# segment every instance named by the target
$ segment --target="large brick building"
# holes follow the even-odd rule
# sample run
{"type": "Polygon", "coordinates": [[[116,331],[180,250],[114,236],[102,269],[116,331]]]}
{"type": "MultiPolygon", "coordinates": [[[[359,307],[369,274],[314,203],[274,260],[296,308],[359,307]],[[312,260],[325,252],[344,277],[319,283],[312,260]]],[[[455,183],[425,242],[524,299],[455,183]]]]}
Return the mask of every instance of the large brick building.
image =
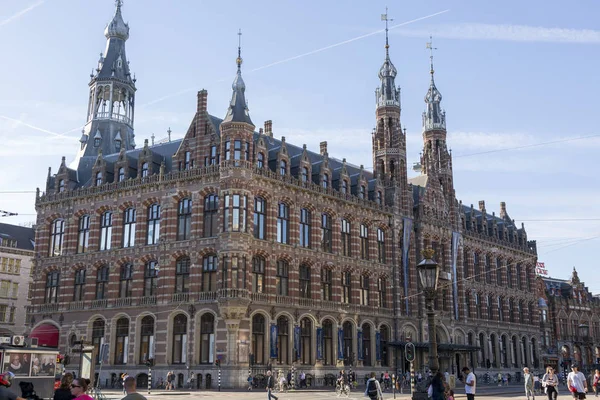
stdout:
{"type": "Polygon", "coordinates": [[[257,131],[247,107],[239,53],[230,107],[223,120],[207,113],[207,91],[198,91],[197,108],[184,139],[135,148],[133,130],[135,86],[124,51],[129,28],[122,20],[120,3],[105,31],[108,46],[91,81],[87,121],[76,160],[68,167],[64,158],[56,174],[49,174],[45,192],[37,195],[38,224],[34,303],[30,311],[30,330],[60,331],[60,347],[67,350],[72,342],[81,338],[99,348],[102,343],[110,343],[101,381],[123,369],[144,378],[146,358],[154,358],[159,377],[173,369],[183,379],[189,371],[215,378],[214,360],[221,359],[225,386],[242,386],[251,364],[257,373],[269,366],[286,369],[293,364],[318,379],[346,365],[362,372],[404,369],[401,346],[407,338],[417,343],[419,368],[426,364],[427,327],[415,269],[422,249],[432,247],[444,273],[438,301],[441,369],[451,371],[466,365],[507,369],[538,363],[538,329],[537,299],[531,288],[536,258],[535,244],[508,216],[503,203],[498,217],[487,212],[483,201],[475,208],[462,205],[455,197],[451,156],[446,143],[446,122],[432,68],[423,121],[423,144],[420,176],[408,179],[406,161],[406,134],[400,123],[400,93],[386,38],[385,59],[379,73],[373,143],[373,171],[329,156],[326,141],[317,153],[274,136],[271,120],[257,131]]]}

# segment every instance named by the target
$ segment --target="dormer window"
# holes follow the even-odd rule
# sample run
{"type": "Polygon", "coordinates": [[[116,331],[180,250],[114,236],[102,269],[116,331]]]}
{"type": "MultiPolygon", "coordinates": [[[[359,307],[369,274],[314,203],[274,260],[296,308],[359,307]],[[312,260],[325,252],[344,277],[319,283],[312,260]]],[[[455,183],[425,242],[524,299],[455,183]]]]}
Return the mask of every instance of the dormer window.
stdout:
{"type": "Polygon", "coordinates": [[[65,190],[65,184],[64,180],[61,179],[59,182],[59,184],[58,191],[60,192],[64,192],[65,190]]]}
{"type": "Polygon", "coordinates": [[[281,176],[285,176],[287,172],[287,164],[285,160],[281,160],[280,163],[280,174],[281,176]]]}
{"type": "Polygon", "coordinates": [[[101,142],[101,139],[99,138],[95,138],[94,141],[94,147],[99,147],[101,142]]]}
{"type": "Polygon", "coordinates": [[[188,151],[186,151],[185,154],[184,166],[184,170],[187,170],[191,168],[191,153],[188,151]]]}
{"type": "Polygon", "coordinates": [[[257,156],[257,168],[261,169],[264,168],[264,155],[261,151],[257,156]]]}
{"type": "Polygon", "coordinates": [[[118,171],[118,182],[123,182],[125,179],[125,171],[123,167],[120,167],[118,171]]]}
{"type": "Polygon", "coordinates": [[[329,181],[329,177],[328,174],[323,174],[322,183],[322,187],[326,189],[328,188],[329,181]]]}
{"type": "Polygon", "coordinates": [[[382,193],[381,191],[377,191],[376,200],[377,204],[380,205],[382,204],[382,193]]]}
{"type": "Polygon", "coordinates": [[[341,191],[342,194],[347,194],[348,190],[348,182],[346,180],[342,180],[342,184],[341,191]]]}
{"type": "Polygon", "coordinates": [[[366,190],[364,185],[362,185],[360,186],[359,197],[360,199],[364,199],[365,198],[365,194],[366,190]]]}
{"type": "Polygon", "coordinates": [[[102,181],[102,172],[97,172],[96,176],[95,185],[97,186],[101,186],[103,182],[102,181]]]}
{"type": "Polygon", "coordinates": [[[115,146],[116,150],[120,150],[122,142],[120,139],[116,139],[115,142],[115,146]]]}
{"type": "Polygon", "coordinates": [[[142,165],[142,170],[141,174],[142,178],[144,178],[148,176],[148,163],[146,162],[145,161],[142,165]]]}
{"type": "Polygon", "coordinates": [[[307,167],[303,167],[302,170],[301,181],[304,183],[308,182],[308,169],[307,167]]]}

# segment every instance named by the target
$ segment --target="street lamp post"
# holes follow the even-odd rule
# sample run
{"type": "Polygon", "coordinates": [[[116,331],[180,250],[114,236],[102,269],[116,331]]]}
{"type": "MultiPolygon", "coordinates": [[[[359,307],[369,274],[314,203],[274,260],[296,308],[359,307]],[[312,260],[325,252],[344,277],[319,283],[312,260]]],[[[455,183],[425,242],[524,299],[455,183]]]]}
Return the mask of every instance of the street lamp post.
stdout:
{"type": "MultiPolygon", "coordinates": [[[[439,369],[439,363],[437,351],[436,324],[435,319],[436,315],[434,307],[434,301],[436,297],[439,273],[439,267],[437,262],[433,260],[434,252],[431,248],[421,251],[424,258],[417,266],[417,269],[422,292],[423,292],[425,299],[426,310],[428,321],[429,351],[429,368],[433,378],[439,369]]],[[[427,398],[427,394],[420,391],[413,394],[413,400],[427,398]]]]}

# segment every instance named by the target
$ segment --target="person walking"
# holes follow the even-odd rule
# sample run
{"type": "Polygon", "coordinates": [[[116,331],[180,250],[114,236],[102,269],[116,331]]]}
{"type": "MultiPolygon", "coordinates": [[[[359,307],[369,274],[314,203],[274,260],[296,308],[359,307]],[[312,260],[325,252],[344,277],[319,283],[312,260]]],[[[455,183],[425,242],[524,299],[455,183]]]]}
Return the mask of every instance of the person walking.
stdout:
{"type": "Polygon", "coordinates": [[[124,383],[124,387],[126,391],[127,395],[121,400],[147,400],[145,396],[142,395],[136,391],[136,381],[134,377],[133,376],[129,376],[125,379],[124,383]]]}
{"type": "Polygon", "coordinates": [[[441,372],[437,372],[433,377],[431,381],[432,395],[432,400],[445,400],[446,386],[444,380],[444,376],[441,372]]]}
{"type": "Polygon", "coordinates": [[[375,372],[371,372],[370,377],[367,381],[366,385],[365,396],[366,396],[373,400],[383,399],[383,396],[380,384],[376,377],[375,372]]]}
{"type": "Polygon", "coordinates": [[[463,367],[462,371],[465,376],[465,391],[467,398],[467,400],[473,400],[475,399],[476,387],[476,378],[474,374],[475,373],[472,373],[468,367],[463,367]]]}
{"type": "Polygon", "coordinates": [[[534,378],[530,371],[528,367],[524,367],[526,368],[523,368],[524,376],[524,387],[526,396],[528,400],[529,400],[531,396],[533,400],[535,400],[534,385],[534,378]]]}
{"type": "Polygon", "coordinates": [[[592,388],[595,394],[595,397],[598,397],[599,388],[600,384],[600,370],[598,369],[596,369],[594,374],[592,377],[592,388]]]}
{"type": "Polygon", "coordinates": [[[270,371],[267,371],[267,380],[266,387],[267,393],[268,395],[267,400],[271,400],[272,397],[276,400],[278,400],[278,397],[271,393],[274,388],[275,383],[274,382],[274,378],[272,375],[272,371],[268,370],[270,371]]]}
{"type": "Polygon", "coordinates": [[[53,400],[72,400],[75,396],[71,392],[71,384],[74,379],[73,375],[71,373],[67,373],[62,376],[60,387],[56,389],[54,393],[53,400]]]}
{"type": "Polygon", "coordinates": [[[567,386],[569,390],[572,394],[574,399],[586,399],[586,393],[588,390],[587,381],[583,373],[580,372],[577,364],[573,364],[571,368],[572,368],[572,372],[569,373],[567,377],[567,386]]]}
{"type": "Polygon", "coordinates": [[[554,373],[554,369],[551,367],[547,367],[546,373],[542,379],[542,385],[545,389],[545,391],[548,397],[548,400],[556,400],[558,395],[557,387],[559,383],[557,375],[554,373]]]}

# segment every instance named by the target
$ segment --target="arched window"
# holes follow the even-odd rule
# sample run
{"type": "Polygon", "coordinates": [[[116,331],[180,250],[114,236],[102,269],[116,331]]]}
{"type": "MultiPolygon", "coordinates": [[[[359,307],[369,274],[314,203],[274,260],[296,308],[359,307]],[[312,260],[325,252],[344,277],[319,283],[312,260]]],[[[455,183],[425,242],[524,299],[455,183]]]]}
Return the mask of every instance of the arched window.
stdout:
{"type": "Polygon", "coordinates": [[[142,319],[141,324],[140,341],[139,364],[143,364],[151,358],[154,358],[153,349],[154,351],[154,317],[147,315],[142,319]]]}
{"type": "Polygon", "coordinates": [[[499,368],[498,360],[497,355],[498,339],[496,335],[491,333],[490,337],[491,351],[490,357],[490,361],[493,367],[495,368],[499,368]]]}
{"type": "Polygon", "coordinates": [[[511,358],[511,364],[513,367],[517,367],[517,359],[518,361],[517,354],[518,344],[516,335],[515,337],[514,335],[512,338],[511,358]]]}
{"type": "Polygon", "coordinates": [[[287,162],[285,160],[281,160],[280,163],[280,174],[281,176],[285,176],[287,173],[287,162]]]}
{"type": "Polygon", "coordinates": [[[322,300],[331,301],[332,299],[332,269],[322,268],[321,271],[321,278],[322,296],[322,300]]]}
{"type": "Polygon", "coordinates": [[[353,351],[353,329],[352,325],[349,321],[345,321],[343,325],[343,344],[344,366],[350,366],[351,357],[354,356],[353,351]]]}
{"type": "Polygon", "coordinates": [[[305,208],[300,209],[300,220],[299,243],[300,246],[306,248],[310,248],[311,240],[311,211],[305,208]]]}
{"type": "Polygon", "coordinates": [[[284,244],[289,244],[289,208],[287,204],[283,203],[278,204],[277,229],[277,242],[284,244]]]}
{"type": "Polygon", "coordinates": [[[78,234],[78,238],[77,253],[79,254],[87,252],[89,247],[90,227],[90,217],[87,215],[82,215],[79,220],[78,234]]]}
{"type": "Polygon", "coordinates": [[[352,255],[351,238],[351,223],[346,219],[342,219],[341,224],[341,233],[342,251],[342,255],[349,257],[353,256],[352,255]]]}
{"type": "Polygon", "coordinates": [[[252,293],[263,293],[265,289],[265,258],[258,256],[253,257],[253,262],[252,293]]]}
{"type": "Polygon", "coordinates": [[[498,296],[497,299],[498,320],[500,321],[504,321],[504,317],[503,306],[504,299],[500,296],[498,296]]]}
{"type": "Polygon", "coordinates": [[[58,189],[59,193],[65,191],[65,184],[64,180],[60,179],[62,180],[59,180],[59,185],[58,189]]]}
{"type": "Polygon", "coordinates": [[[146,263],[145,267],[144,276],[144,287],[143,296],[151,296],[155,295],[156,288],[156,284],[158,277],[158,266],[157,262],[153,260],[146,263]]]}
{"type": "Polygon", "coordinates": [[[44,301],[47,305],[48,304],[58,303],[58,297],[60,278],[60,271],[52,271],[47,273],[46,277],[46,281],[44,301]]]}
{"type": "Polygon", "coordinates": [[[522,268],[520,263],[517,263],[516,266],[516,280],[518,289],[521,290],[523,289],[522,280],[522,268]]]}
{"type": "Polygon", "coordinates": [[[284,364],[289,364],[289,322],[288,318],[284,316],[280,316],[277,320],[277,336],[278,358],[278,362],[284,364]]]}
{"type": "Polygon", "coordinates": [[[172,349],[172,364],[185,364],[187,361],[187,316],[183,314],[179,314],[174,317],[173,324],[172,349]]]}
{"type": "Polygon", "coordinates": [[[321,220],[321,247],[323,251],[331,253],[332,251],[332,221],[331,217],[327,214],[323,212],[321,220]]]}
{"type": "Polygon", "coordinates": [[[369,276],[365,275],[361,275],[360,278],[360,304],[365,306],[369,305],[370,282],[369,277],[369,276]]]}
{"type": "Polygon", "coordinates": [[[216,255],[208,255],[203,258],[202,283],[202,292],[213,292],[217,290],[217,281],[216,283],[217,271],[218,259],[216,255]]]}
{"type": "Polygon", "coordinates": [[[478,347],[479,345],[478,358],[478,363],[480,367],[485,367],[487,362],[487,360],[485,356],[485,346],[486,346],[488,342],[485,338],[484,334],[480,332],[479,336],[479,340],[478,347]]]}
{"type": "Polygon", "coordinates": [[[265,355],[265,320],[264,316],[260,314],[255,314],[252,319],[252,353],[254,356],[254,360],[255,364],[261,365],[265,365],[266,358],[265,355]]]}
{"type": "Polygon", "coordinates": [[[510,261],[507,260],[506,264],[506,268],[507,284],[509,288],[512,288],[513,286],[513,269],[510,261]]]}
{"type": "Polygon", "coordinates": [[[158,244],[159,239],[160,235],[161,211],[161,206],[158,204],[153,204],[148,207],[147,235],[147,245],[153,245],[158,244]]]}
{"type": "Polygon", "coordinates": [[[127,364],[128,345],[129,325],[129,320],[126,318],[120,318],[117,322],[116,331],[115,354],[114,363],[120,365],[127,364]]]}
{"type": "Polygon", "coordinates": [[[499,285],[503,285],[503,277],[502,270],[503,270],[502,266],[502,262],[500,258],[496,258],[496,284],[499,285]]]}
{"type": "Polygon", "coordinates": [[[83,267],[75,272],[74,283],[74,290],[73,301],[80,301],[84,300],[85,292],[86,271],[83,267]]]}
{"type": "Polygon", "coordinates": [[[218,195],[212,194],[205,197],[204,202],[203,227],[203,237],[212,237],[217,235],[218,223],[218,212],[219,208],[218,199],[218,195]]]}
{"type": "Polygon", "coordinates": [[[190,239],[191,235],[191,226],[192,206],[192,202],[190,198],[185,198],[180,200],[178,206],[178,221],[177,240],[185,240],[190,239]]]}
{"type": "Polygon", "coordinates": [[[369,259],[369,236],[368,229],[367,225],[361,223],[360,228],[360,247],[361,257],[364,261],[369,259]]]}
{"type": "Polygon", "coordinates": [[[186,293],[189,291],[190,269],[190,259],[187,257],[182,257],[177,260],[176,265],[176,274],[175,289],[175,293],[186,293]]]}
{"type": "Polygon", "coordinates": [[[307,299],[311,298],[311,270],[309,266],[305,265],[301,265],[299,269],[299,296],[302,298],[307,298],[307,299]]]}
{"type": "Polygon", "coordinates": [[[97,269],[96,288],[95,299],[98,300],[106,299],[108,296],[109,269],[108,266],[102,266],[97,269]]]}
{"type": "Polygon", "coordinates": [[[214,361],[214,357],[212,349],[214,342],[214,321],[214,315],[210,313],[206,313],[201,316],[200,322],[200,352],[199,359],[200,363],[207,364],[212,364],[214,361]]]}
{"type": "Polygon", "coordinates": [[[103,319],[98,318],[93,322],[92,331],[92,344],[94,347],[96,356],[95,363],[99,365],[100,359],[100,352],[101,346],[104,342],[105,327],[105,323],[103,319]]]}
{"type": "Polygon", "coordinates": [[[308,318],[303,318],[300,322],[300,332],[301,338],[300,349],[300,363],[306,365],[312,365],[312,335],[313,327],[312,321],[308,318]]]}
{"type": "Polygon", "coordinates": [[[389,354],[388,344],[390,337],[388,328],[386,325],[382,325],[380,329],[380,349],[381,353],[380,358],[382,368],[383,367],[389,367],[389,358],[388,354],[389,354]]]}
{"type": "Polygon", "coordinates": [[[363,352],[362,357],[364,366],[372,366],[372,361],[371,359],[372,355],[371,342],[371,326],[365,323],[362,327],[362,350],[363,352]]]}
{"type": "Polygon", "coordinates": [[[135,245],[136,221],[136,210],[133,208],[129,208],[124,211],[123,216],[123,248],[132,247],[135,245]]]}
{"type": "Polygon", "coordinates": [[[482,281],[482,277],[480,265],[480,258],[478,253],[477,252],[473,252],[474,260],[474,277],[475,281],[481,282],[482,281]]]}
{"type": "Polygon", "coordinates": [[[349,271],[344,271],[341,276],[342,284],[342,303],[344,303],[348,304],[352,302],[351,293],[351,285],[352,279],[351,272],[349,271]]]}
{"type": "Polygon", "coordinates": [[[64,220],[60,219],[56,219],[51,225],[50,230],[50,241],[49,256],[51,257],[58,256],[62,255],[63,247],[64,233],[65,225],[64,220]]]}
{"type": "Polygon", "coordinates": [[[266,201],[262,198],[256,196],[254,206],[254,237],[258,239],[266,240],[266,201]]]}
{"type": "Polygon", "coordinates": [[[108,250],[111,248],[112,232],[112,212],[107,211],[102,214],[101,218],[100,237],[100,250],[108,250]]]}
{"type": "Polygon", "coordinates": [[[378,262],[381,263],[385,263],[386,261],[385,237],[385,232],[380,228],[378,228],[377,233],[378,256],[378,262]]]}
{"type": "Polygon", "coordinates": [[[101,186],[103,182],[102,176],[102,172],[98,172],[96,173],[95,186],[101,186]]]}
{"type": "Polygon", "coordinates": [[[500,342],[502,347],[501,350],[501,361],[503,369],[508,367],[508,339],[506,335],[501,336],[501,342],[500,342]]]}
{"type": "Polygon", "coordinates": [[[133,283],[132,279],[133,275],[133,266],[130,264],[126,264],[121,266],[120,271],[119,294],[119,298],[127,298],[132,296],[132,289],[133,283]]]}
{"type": "Polygon", "coordinates": [[[334,350],[334,335],[333,324],[331,320],[325,320],[322,325],[323,333],[323,364],[331,366],[331,365],[335,365],[336,360],[334,350]]]}

